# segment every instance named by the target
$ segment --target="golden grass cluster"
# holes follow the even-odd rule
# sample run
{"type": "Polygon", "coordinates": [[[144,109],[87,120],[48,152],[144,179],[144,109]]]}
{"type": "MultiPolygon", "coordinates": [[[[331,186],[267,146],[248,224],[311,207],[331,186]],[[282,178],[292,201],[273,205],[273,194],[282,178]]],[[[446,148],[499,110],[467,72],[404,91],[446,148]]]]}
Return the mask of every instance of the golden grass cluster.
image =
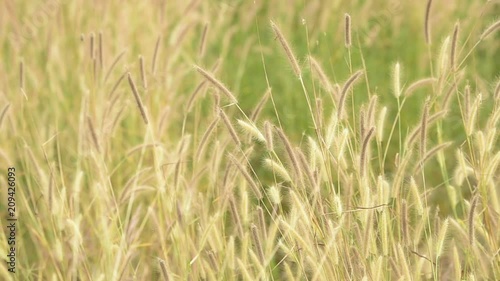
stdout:
{"type": "MultiPolygon", "coordinates": [[[[8,272],[5,262],[0,267],[1,280],[500,280],[500,176],[500,147],[498,137],[500,117],[500,81],[485,81],[468,63],[482,44],[496,48],[498,23],[480,23],[481,28],[471,30],[466,20],[444,32],[432,27],[432,16],[439,12],[439,3],[418,3],[422,46],[423,78],[408,82],[406,76],[414,67],[401,60],[381,63],[387,73],[382,85],[371,79],[379,69],[367,68],[357,27],[363,25],[356,12],[343,13],[334,5],[340,33],[333,47],[345,50],[346,71],[334,76],[328,67],[333,63],[311,51],[309,37],[303,47],[292,45],[292,23],[278,20],[278,12],[263,0],[248,4],[218,4],[194,0],[184,4],[153,1],[120,10],[95,2],[95,11],[108,11],[114,18],[144,12],[155,13],[161,35],[141,32],[151,27],[139,20],[132,26],[119,26],[131,48],[116,47],[111,31],[85,31],[81,42],[74,30],[40,30],[36,47],[49,46],[44,58],[28,46],[5,47],[4,53],[21,52],[23,59],[10,66],[8,87],[1,90],[0,128],[2,132],[0,154],[2,171],[13,165],[19,172],[17,194],[19,225],[16,276],[8,272]],[[227,77],[254,81],[251,73],[225,67],[237,33],[243,30],[250,35],[237,54],[259,62],[262,85],[251,89],[227,77]],[[303,104],[303,112],[286,112],[302,116],[307,127],[286,123],[287,115],[278,115],[280,95],[292,95],[303,104]],[[278,53],[286,81],[294,85],[292,93],[279,92],[270,85],[278,75],[268,71],[267,54],[278,53]],[[266,8],[277,18],[264,20],[267,31],[254,28],[266,8]],[[233,30],[224,20],[233,16],[241,26],[233,30]],[[304,64],[292,49],[308,50],[304,64]],[[215,7],[220,16],[206,20],[215,7]],[[436,43],[443,39],[441,46],[431,48],[431,36],[436,43]],[[175,8],[176,13],[160,12],[175,8]],[[248,103],[251,94],[256,102],[248,103]]],[[[64,3],[56,22],[69,15],[84,23],[75,3],[64,3]]],[[[304,36],[316,36],[311,26],[322,30],[323,13],[313,25],[304,19],[304,36]]],[[[0,232],[0,251],[4,257],[8,246],[5,233],[0,232]]],[[[304,4],[311,14],[319,13],[319,4],[304,4]]],[[[0,35],[2,44],[10,39],[0,35]]]]}

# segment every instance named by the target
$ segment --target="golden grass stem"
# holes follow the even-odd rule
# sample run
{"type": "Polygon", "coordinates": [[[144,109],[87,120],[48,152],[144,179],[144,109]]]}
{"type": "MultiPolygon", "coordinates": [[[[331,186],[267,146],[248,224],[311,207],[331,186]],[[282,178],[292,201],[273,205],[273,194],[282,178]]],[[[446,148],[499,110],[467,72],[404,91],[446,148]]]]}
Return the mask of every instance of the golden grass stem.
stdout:
{"type": "Polygon", "coordinates": [[[365,112],[364,105],[362,105],[360,109],[360,118],[359,122],[360,130],[360,139],[363,140],[365,135],[366,116],[365,112]]]}
{"type": "Polygon", "coordinates": [[[437,82],[437,79],[432,77],[428,78],[424,78],[416,81],[406,88],[404,95],[407,97],[411,96],[416,90],[424,86],[431,85],[437,82]]]}
{"type": "Polygon", "coordinates": [[[242,238],[244,237],[244,233],[243,228],[239,214],[238,209],[236,205],[236,202],[234,202],[234,197],[230,197],[232,198],[229,198],[230,212],[236,225],[237,230],[240,237],[242,238]]]}
{"type": "Polygon", "coordinates": [[[272,130],[272,126],[270,122],[269,121],[265,121],[264,124],[264,130],[266,141],[266,146],[268,151],[272,151],[274,150],[273,135],[272,130]]]}
{"type": "Polygon", "coordinates": [[[426,153],[427,130],[428,123],[429,105],[429,101],[426,101],[423,112],[421,124],[420,129],[420,153],[422,162],[426,153]]]}
{"type": "Polygon", "coordinates": [[[199,52],[199,56],[202,57],[204,56],[206,44],[207,38],[208,29],[209,25],[207,22],[204,26],[200,42],[199,52]]]}
{"type": "Polygon", "coordinates": [[[259,227],[261,231],[262,239],[263,241],[267,241],[267,225],[266,223],[264,209],[260,206],[258,206],[257,209],[257,215],[258,219],[259,227]]]}
{"type": "Polygon", "coordinates": [[[237,103],[237,100],[228,88],[222,83],[218,80],[210,73],[198,66],[195,66],[196,70],[203,76],[214,86],[229,98],[229,100],[233,103],[237,103]]]}
{"type": "Polygon", "coordinates": [[[6,115],[9,108],[10,108],[11,104],[10,103],[5,106],[0,114],[0,128],[6,115]]]}
{"type": "Polygon", "coordinates": [[[251,227],[251,231],[252,237],[261,265],[264,265],[265,261],[265,257],[264,254],[260,237],[258,229],[256,225],[252,224],[251,227]]]}
{"type": "Polygon", "coordinates": [[[151,71],[153,76],[156,74],[157,66],[157,62],[159,53],[159,49],[161,40],[161,36],[158,36],[155,46],[155,47],[152,59],[151,71]]]}
{"type": "Polygon", "coordinates": [[[95,55],[94,44],[94,39],[95,41],[94,34],[95,33],[90,33],[90,56],[91,60],[93,60],[95,55]]]}
{"type": "Polygon", "coordinates": [[[98,35],[98,53],[99,65],[102,70],[103,67],[103,63],[104,65],[103,58],[103,36],[102,32],[99,32],[98,35]]]}
{"type": "Polygon", "coordinates": [[[440,228],[437,239],[436,250],[436,257],[438,260],[440,256],[441,257],[443,252],[446,239],[448,233],[449,219],[448,217],[443,223],[441,227],[440,228]]]}
{"type": "Polygon", "coordinates": [[[229,157],[230,157],[231,162],[235,165],[246,180],[255,196],[258,199],[262,199],[263,197],[262,193],[259,186],[257,184],[252,177],[248,172],[246,168],[241,164],[239,160],[237,160],[234,156],[230,155],[229,157]]]}
{"type": "Polygon", "coordinates": [[[217,115],[216,117],[209,126],[203,135],[199,145],[198,146],[196,154],[195,159],[199,160],[201,153],[206,145],[208,141],[208,139],[214,130],[219,120],[219,118],[217,115]]]}
{"type": "MultiPolygon", "coordinates": [[[[319,63],[314,57],[310,56],[309,57],[309,62],[310,62],[313,73],[315,73],[322,86],[326,91],[334,96],[337,94],[334,90],[332,85],[328,77],[319,63]]],[[[335,100],[337,100],[337,97],[335,97],[335,100]]]]}
{"type": "Polygon", "coordinates": [[[297,77],[301,77],[301,71],[299,65],[299,64],[292,51],[287,41],[282,33],[276,24],[271,20],[270,23],[272,28],[282,47],[291,65],[294,72],[297,77]]]}
{"type": "Polygon", "coordinates": [[[90,117],[91,116],[87,116],[87,121],[91,135],[93,141],[97,151],[100,152],[101,152],[100,146],[99,143],[95,129],[92,121],[90,117]]]}
{"type": "Polygon", "coordinates": [[[232,138],[236,145],[239,146],[241,145],[241,142],[236,132],[229,119],[223,110],[219,108],[219,115],[222,119],[232,138]]]}
{"type": "Polygon", "coordinates": [[[349,78],[344,85],[341,91],[340,96],[338,114],[337,118],[340,120],[343,118],[343,112],[344,110],[346,97],[349,90],[356,80],[358,80],[363,74],[363,70],[359,70],[349,77],[349,78]]]}
{"type": "Polygon", "coordinates": [[[362,146],[361,154],[360,159],[360,175],[362,179],[365,176],[366,172],[366,167],[367,163],[366,159],[368,147],[370,141],[373,135],[375,128],[376,127],[371,127],[371,129],[369,130],[364,138],[362,146]]]}
{"type": "Polygon", "coordinates": [[[149,122],[146,113],[143,103],[136,86],[134,82],[130,72],[128,72],[127,75],[129,84],[131,88],[138,107],[143,120],[147,126],[149,122]]]}
{"type": "Polygon", "coordinates": [[[126,52],[124,51],[122,51],[114,60],[113,62],[109,68],[105,76],[104,81],[105,82],[107,81],[112,71],[115,67],[116,65],[126,52]]]}
{"type": "Polygon", "coordinates": [[[23,89],[25,88],[24,75],[25,75],[24,72],[24,62],[22,59],[20,62],[20,74],[19,72],[20,76],[19,78],[20,80],[20,88],[23,89]]]}
{"type": "Polygon", "coordinates": [[[432,0],[428,0],[426,7],[425,14],[424,29],[425,41],[427,45],[429,45],[431,44],[431,40],[430,19],[430,15],[432,3],[432,0]]]}
{"type": "Polygon", "coordinates": [[[452,38],[452,42],[450,56],[450,67],[452,71],[455,71],[456,69],[456,51],[458,42],[459,30],[459,23],[458,21],[455,25],[452,38]]]}
{"type": "Polygon", "coordinates": [[[169,281],[169,277],[168,272],[165,261],[159,258],[158,259],[158,260],[162,274],[164,281],[169,281]]]}
{"type": "MultiPolygon", "coordinates": [[[[406,144],[407,147],[411,146],[415,141],[421,132],[421,124],[417,127],[409,134],[408,135],[407,139],[406,144]]],[[[432,124],[443,117],[447,114],[447,110],[442,110],[428,117],[427,124],[427,129],[432,124]]]]}
{"type": "Polygon", "coordinates": [[[256,121],[262,110],[269,98],[271,94],[271,88],[268,88],[259,102],[252,112],[252,113],[250,116],[250,120],[254,122],[256,121]]]}
{"type": "Polygon", "coordinates": [[[500,20],[498,20],[492,24],[487,28],[484,31],[481,35],[480,38],[480,40],[483,40],[490,36],[489,35],[493,33],[498,29],[500,28],[500,20]]]}
{"type": "Polygon", "coordinates": [[[373,126],[375,122],[375,114],[378,97],[377,95],[373,95],[370,99],[370,101],[367,114],[366,116],[367,120],[366,122],[366,126],[369,127],[373,126]]]}
{"type": "Polygon", "coordinates": [[[277,131],[278,135],[286,150],[291,162],[294,169],[295,173],[299,178],[301,174],[299,167],[298,161],[296,156],[293,150],[293,148],[291,144],[286,136],[282,130],[275,126],[275,130],[277,131]]]}
{"type": "Polygon", "coordinates": [[[478,200],[478,196],[477,195],[472,199],[468,218],[468,227],[469,233],[468,231],[469,237],[469,242],[471,246],[474,246],[475,240],[475,228],[474,226],[475,212],[477,205],[478,200]]]}
{"type": "Polygon", "coordinates": [[[350,48],[352,44],[351,33],[351,18],[349,14],[347,13],[345,13],[344,18],[344,25],[345,31],[344,29],[345,35],[345,46],[346,48],[350,48]]]}
{"type": "Polygon", "coordinates": [[[406,245],[409,241],[409,224],[408,209],[408,205],[406,200],[404,198],[401,203],[401,218],[402,226],[401,224],[402,236],[403,244],[406,245]]]}
{"type": "Polygon", "coordinates": [[[393,76],[393,88],[394,94],[396,98],[399,98],[401,94],[401,67],[399,62],[397,62],[394,67],[393,76]]]}

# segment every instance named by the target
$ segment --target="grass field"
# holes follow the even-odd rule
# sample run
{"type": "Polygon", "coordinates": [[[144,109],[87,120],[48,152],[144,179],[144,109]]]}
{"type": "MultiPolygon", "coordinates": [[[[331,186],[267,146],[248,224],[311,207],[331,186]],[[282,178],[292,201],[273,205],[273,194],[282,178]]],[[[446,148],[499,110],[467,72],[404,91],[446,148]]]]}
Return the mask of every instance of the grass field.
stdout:
{"type": "Polygon", "coordinates": [[[148,0],[144,1],[23,0],[0,3],[0,227],[0,280],[481,280],[500,280],[500,141],[498,137],[500,118],[500,1],[386,1],[380,0],[334,1],[195,0],[185,1],[148,0]]]}

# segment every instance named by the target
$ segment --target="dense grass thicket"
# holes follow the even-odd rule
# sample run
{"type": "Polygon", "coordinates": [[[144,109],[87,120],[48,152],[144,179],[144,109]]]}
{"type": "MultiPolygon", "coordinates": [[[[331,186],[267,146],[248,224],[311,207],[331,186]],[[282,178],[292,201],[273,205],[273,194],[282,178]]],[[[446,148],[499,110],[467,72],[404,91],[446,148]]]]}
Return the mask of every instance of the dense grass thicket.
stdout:
{"type": "Polygon", "coordinates": [[[500,164],[499,1],[394,1],[372,0],[346,1],[287,1],[241,0],[141,1],[25,0],[0,3],[0,228],[0,254],[5,261],[10,250],[8,224],[8,167],[16,167],[16,274],[12,274],[6,261],[0,264],[0,280],[452,280],[500,280],[500,164]]]}

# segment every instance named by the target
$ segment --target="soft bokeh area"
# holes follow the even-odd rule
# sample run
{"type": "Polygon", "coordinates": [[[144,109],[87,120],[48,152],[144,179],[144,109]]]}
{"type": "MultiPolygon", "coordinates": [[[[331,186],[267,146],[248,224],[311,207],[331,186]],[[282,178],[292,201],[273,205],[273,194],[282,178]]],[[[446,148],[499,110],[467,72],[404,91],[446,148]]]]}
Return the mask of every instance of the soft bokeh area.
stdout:
{"type": "Polygon", "coordinates": [[[12,274],[7,263],[0,264],[0,280],[500,280],[500,190],[500,144],[498,138],[500,111],[499,1],[384,1],[380,0],[334,1],[195,0],[185,1],[148,0],[142,1],[25,0],[0,2],[0,227],[0,253],[5,260],[10,249],[7,215],[8,199],[8,167],[16,168],[16,274],[12,274]]]}

